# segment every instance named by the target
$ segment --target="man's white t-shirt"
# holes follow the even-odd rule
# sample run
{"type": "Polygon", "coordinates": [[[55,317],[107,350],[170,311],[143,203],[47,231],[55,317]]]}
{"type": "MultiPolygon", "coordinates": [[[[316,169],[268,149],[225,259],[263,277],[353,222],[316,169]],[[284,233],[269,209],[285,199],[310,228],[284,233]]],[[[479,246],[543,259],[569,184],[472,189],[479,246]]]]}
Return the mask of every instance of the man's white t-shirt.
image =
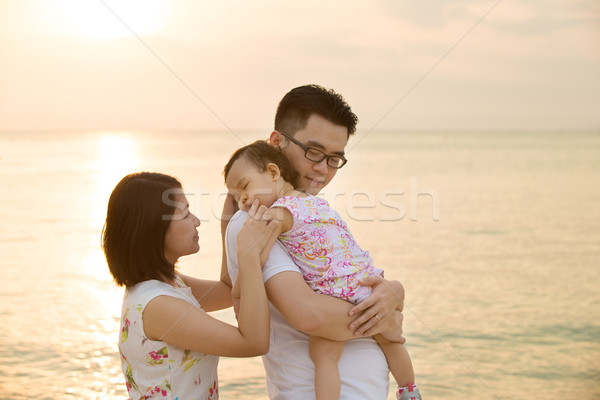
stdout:
{"type": "MultiPolygon", "coordinates": [[[[269,398],[273,400],[314,400],[314,365],[309,355],[308,346],[308,335],[294,329],[273,305],[269,302],[271,331],[269,352],[263,356],[269,398]]],[[[372,338],[360,338],[345,342],[343,353],[338,363],[341,381],[340,400],[383,400],[387,398],[389,383],[389,369],[384,354],[372,338]]],[[[229,223],[226,233],[226,245],[228,269],[231,278],[234,282],[238,273],[237,256],[237,235],[248,213],[239,210],[229,223]]],[[[277,241],[273,247],[263,269],[263,282],[282,272],[291,271],[300,272],[283,246],[277,241]]]]}

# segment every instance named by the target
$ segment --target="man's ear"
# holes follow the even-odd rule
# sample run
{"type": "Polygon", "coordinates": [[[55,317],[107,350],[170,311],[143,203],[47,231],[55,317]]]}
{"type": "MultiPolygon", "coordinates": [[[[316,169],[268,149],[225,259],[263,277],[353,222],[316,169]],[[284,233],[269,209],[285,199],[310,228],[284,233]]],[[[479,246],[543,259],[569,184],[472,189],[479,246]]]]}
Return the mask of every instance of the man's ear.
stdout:
{"type": "Polygon", "coordinates": [[[274,163],[270,163],[266,165],[266,170],[270,175],[273,182],[277,181],[280,177],[281,175],[279,167],[274,163]]]}
{"type": "Polygon", "coordinates": [[[280,145],[282,140],[282,136],[278,131],[274,130],[275,131],[271,132],[269,139],[269,143],[273,146],[276,147],[280,147],[280,145]]]}

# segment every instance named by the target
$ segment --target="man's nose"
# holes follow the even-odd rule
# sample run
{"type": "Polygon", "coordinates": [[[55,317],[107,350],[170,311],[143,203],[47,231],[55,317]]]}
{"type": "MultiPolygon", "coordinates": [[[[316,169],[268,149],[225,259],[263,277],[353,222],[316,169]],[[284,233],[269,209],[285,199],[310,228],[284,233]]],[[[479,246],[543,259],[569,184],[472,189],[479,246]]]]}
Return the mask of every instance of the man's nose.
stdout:
{"type": "Polygon", "coordinates": [[[201,221],[200,220],[197,216],[193,214],[194,221],[193,219],[194,225],[195,227],[199,227],[201,225],[201,221]]]}
{"type": "Polygon", "coordinates": [[[323,174],[327,174],[328,171],[327,158],[326,158],[320,162],[316,163],[313,164],[313,170],[317,171],[323,174]]]}

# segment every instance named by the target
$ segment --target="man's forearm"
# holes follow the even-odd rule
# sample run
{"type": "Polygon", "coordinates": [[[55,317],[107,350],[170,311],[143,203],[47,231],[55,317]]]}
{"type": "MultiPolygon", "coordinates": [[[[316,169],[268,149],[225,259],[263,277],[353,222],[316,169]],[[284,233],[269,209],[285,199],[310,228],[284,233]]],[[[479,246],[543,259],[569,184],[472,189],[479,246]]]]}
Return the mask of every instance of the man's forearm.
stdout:
{"type": "Polygon", "coordinates": [[[308,327],[309,329],[303,332],[310,335],[323,337],[331,340],[340,341],[344,341],[357,338],[358,337],[349,329],[349,325],[354,318],[348,316],[348,312],[354,305],[341,299],[330,296],[314,293],[315,297],[313,309],[318,312],[309,323],[308,327]]]}
{"type": "MultiPolygon", "coordinates": [[[[398,311],[393,311],[397,304],[397,296],[387,294],[388,301],[384,301],[390,308],[388,312],[381,312],[381,322],[370,316],[373,306],[365,313],[367,318],[365,322],[362,311],[349,316],[349,310],[356,306],[345,301],[329,296],[316,293],[305,283],[301,275],[297,272],[287,271],[274,276],[265,283],[268,298],[294,328],[310,335],[323,337],[337,341],[343,341],[353,339],[361,336],[354,333],[358,331],[369,336],[391,330],[402,332],[402,314],[398,311]],[[352,330],[348,327],[353,320],[355,326],[352,330]],[[390,298],[396,300],[390,302],[390,298]],[[363,322],[358,322],[360,318],[363,322]]],[[[402,287],[394,284],[387,289],[397,289],[402,287]]]]}
{"type": "Polygon", "coordinates": [[[288,271],[276,275],[267,281],[265,285],[269,299],[294,328],[310,335],[319,336],[338,341],[343,341],[356,338],[348,327],[353,318],[348,316],[348,312],[353,305],[345,301],[333,297],[315,293],[304,281],[300,273],[288,271]]]}

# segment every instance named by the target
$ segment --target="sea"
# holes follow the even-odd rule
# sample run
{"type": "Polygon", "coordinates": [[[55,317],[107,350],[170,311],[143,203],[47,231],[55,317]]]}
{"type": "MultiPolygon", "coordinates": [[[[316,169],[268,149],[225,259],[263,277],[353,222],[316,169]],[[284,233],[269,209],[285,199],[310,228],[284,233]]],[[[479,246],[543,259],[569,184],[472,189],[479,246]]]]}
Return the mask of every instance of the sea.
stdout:
{"type": "MultiPolygon", "coordinates": [[[[351,138],[346,149],[349,162],[321,194],[342,214],[357,240],[389,278],[401,281],[405,288],[404,332],[422,395],[426,399],[600,399],[600,131],[382,131],[362,132],[351,138]]],[[[68,132],[0,132],[0,378],[0,399],[128,399],[116,346],[123,289],[114,285],[99,245],[109,193],[123,176],[139,170],[168,173],[181,179],[193,212],[201,219],[199,253],[181,259],[178,268],[183,273],[206,279],[218,279],[221,253],[219,218],[225,192],[222,170],[231,153],[240,146],[268,136],[262,132],[205,131],[76,131],[68,132]]],[[[261,358],[220,358],[220,399],[267,399],[261,358]]],[[[235,324],[231,309],[212,313],[218,318],[235,324]]],[[[394,398],[391,378],[389,400],[394,398]]]]}

